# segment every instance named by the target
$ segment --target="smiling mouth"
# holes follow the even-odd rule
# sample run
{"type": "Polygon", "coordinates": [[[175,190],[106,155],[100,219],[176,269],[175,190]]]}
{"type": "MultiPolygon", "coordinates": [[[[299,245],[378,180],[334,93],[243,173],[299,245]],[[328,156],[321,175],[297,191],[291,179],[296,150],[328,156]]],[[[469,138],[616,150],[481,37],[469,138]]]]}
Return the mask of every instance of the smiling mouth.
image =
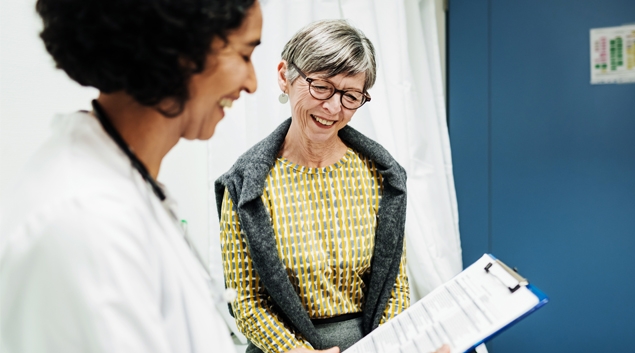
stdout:
{"type": "Polygon", "coordinates": [[[233,104],[233,100],[232,100],[228,98],[223,98],[219,101],[219,105],[224,108],[231,108],[233,104]]]}
{"type": "Polygon", "coordinates": [[[330,126],[334,124],[335,123],[334,121],[330,121],[328,120],[322,119],[313,115],[311,115],[312,118],[321,124],[326,126],[330,126]]]}

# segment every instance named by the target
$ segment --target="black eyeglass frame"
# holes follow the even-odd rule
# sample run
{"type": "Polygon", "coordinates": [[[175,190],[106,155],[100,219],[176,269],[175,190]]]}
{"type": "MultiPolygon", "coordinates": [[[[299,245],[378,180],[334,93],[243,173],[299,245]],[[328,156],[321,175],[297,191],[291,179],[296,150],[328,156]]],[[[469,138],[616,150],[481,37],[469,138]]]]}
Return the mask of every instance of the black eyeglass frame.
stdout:
{"type": "Polygon", "coordinates": [[[329,99],[333,97],[336,93],[340,93],[340,103],[342,107],[348,110],[357,110],[367,102],[371,101],[370,95],[366,92],[362,92],[355,90],[340,90],[336,88],[332,83],[324,79],[319,80],[326,81],[333,86],[333,93],[329,97],[325,98],[319,98],[315,97],[311,91],[311,84],[315,79],[308,77],[293,63],[289,63],[300,75],[309,85],[309,92],[313,98],[324,101],[329,99]],[[356,108],[350,108],[346,107],[343,101],[344,93],[351,91],[362,93],[363,99],[362,103],[356,108]]]}

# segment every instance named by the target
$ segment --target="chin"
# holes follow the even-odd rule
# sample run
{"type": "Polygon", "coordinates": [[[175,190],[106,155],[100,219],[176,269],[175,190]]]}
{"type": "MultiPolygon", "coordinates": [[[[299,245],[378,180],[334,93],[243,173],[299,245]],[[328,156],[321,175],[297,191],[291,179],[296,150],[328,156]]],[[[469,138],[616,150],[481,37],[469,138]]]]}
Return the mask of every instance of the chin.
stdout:
{"type": "Polygon", "coordinates": [[[218,126],[218,124],[222,119],[222,117],[215,116],[211,116],[201,128],[196,139],[201,140],[209,140],[214,135],[216,127],[218,126]]]}
{"type": "Polygon", "coordinates": [[[208,140],[212,138],[215,132],[215,127],[210,130],[212,131],[206,131],[199,136],[198,140],[208,140]]]}

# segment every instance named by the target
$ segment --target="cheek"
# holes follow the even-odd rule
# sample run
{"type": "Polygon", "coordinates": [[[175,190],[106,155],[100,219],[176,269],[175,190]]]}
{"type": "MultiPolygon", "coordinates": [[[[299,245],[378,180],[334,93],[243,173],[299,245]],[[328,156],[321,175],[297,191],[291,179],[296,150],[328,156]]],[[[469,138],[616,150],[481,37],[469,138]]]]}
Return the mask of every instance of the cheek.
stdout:
{"type": "Polygon", "coordinates": [[[213,85],[220,88],[224,86],[227,88],[236,86],[237,81],[238,82],[246,76],[245,71],[241,65],[237,64],[235,65],[223,65],[215,74],[216,78],[212,84],[213,85]]]}
{"type": "Polygon", "coordinates": [[[219,60],[211,69],[213,70],[205,81],[204,93],[208,99],[219,99],[230,91],[235,89],[239,85],[240,79],[246,76],[243,66],[235,64],[227,60],[219,60]]]}
{"type": "Polygon", "coordinates": [[[343,110],[343,117],[342,121],[344,124],[348,124],[352,119],[352,118],[355,113],[355,111],[351,111],[344,109],[343,110]]]}
{"type": "Polygon", "coordinates": [[[307,91],[302,93],[298,93],[291,99],[292,109],[293,113],[304,114],[308,112],[306,111],[313,109],[318,106],[322,102],[315,100],[312,96],[311,97],[307,91]]]}

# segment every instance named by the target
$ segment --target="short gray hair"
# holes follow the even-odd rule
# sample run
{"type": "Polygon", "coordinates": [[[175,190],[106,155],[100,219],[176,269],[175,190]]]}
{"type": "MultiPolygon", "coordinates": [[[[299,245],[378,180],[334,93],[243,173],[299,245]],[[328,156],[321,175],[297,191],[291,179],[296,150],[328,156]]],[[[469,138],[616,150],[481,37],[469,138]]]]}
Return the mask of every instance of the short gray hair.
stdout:
{"type": "Polygon", "coordinates": [[[300,74],[288,64],[293,63],[306,74],[321,72],[326,73],[326,77],[333,77],[340,74],[348,76],[365,73],[364,91],[371,88],[374,84],[376,79],[376,71],[375,50],[370,40],[358,29],[352,26],[346,20],[321,20],[309,24],[296,33],[287,43],[282,52],[282,59],[287,62],[286,78],[292,83],[300,74]]]}

